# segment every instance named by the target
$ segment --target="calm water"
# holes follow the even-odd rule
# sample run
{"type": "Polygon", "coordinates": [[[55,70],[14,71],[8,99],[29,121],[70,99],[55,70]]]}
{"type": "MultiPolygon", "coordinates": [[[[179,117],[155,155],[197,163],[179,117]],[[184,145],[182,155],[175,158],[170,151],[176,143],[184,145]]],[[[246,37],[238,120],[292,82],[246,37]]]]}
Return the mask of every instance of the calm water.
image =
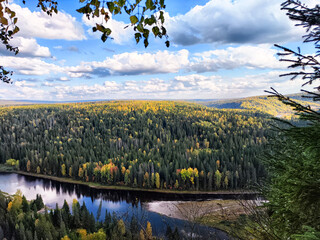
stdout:
{"type": "MultiPolygon", "coordinates": [[[[37,194],[41,194],[45,205],[54,209],[57,203],[61,208],[65,199],[71,205],[73,199],[77,199],[80,204],[85,203],[88,209],[96,216],[101,201],[102,208],[100,220],[104,220],[106,209],[110,212],[115,212],[119,218],[128,219],[133,216],[142,222],[149,221],[152,225],[153,233],[158,236],[164,236],[167,225],[173,228],[177,226],[181,233],[188,235],[190,231],[190,222],[179,220],[163,216],[159,214],[149,211],[143,207],[143,203],[162,200],[173,200],[168,198],[163,194],[147,193],[109,190],[98,190],[90,188],[86,186],[63,183],[45,179],[41,179],[15,174],[0,173],[0,190],[13,195],[19,188],[28,200],[35,199],[37,194]]],[[[203,235],[208,235],[204,238],[214,239],[214,236],[218,236],[218,239],[228,239],[224,232],[203,226],[197,225],[197,231],[203,235]]]]}

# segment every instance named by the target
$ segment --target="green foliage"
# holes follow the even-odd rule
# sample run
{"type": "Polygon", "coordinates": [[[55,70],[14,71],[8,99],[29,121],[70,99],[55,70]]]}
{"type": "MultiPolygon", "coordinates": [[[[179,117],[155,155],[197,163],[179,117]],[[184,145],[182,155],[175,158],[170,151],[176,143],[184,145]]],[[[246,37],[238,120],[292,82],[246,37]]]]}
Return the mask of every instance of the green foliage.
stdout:
{"type": "Polygon", "coordinates": [[[278,136],[278,141],[274,140],[273,149],[272,153],[267,158],[267,166],[269,166],[269,170],[272,174],[272,182],[267,197],[270,202],[268,207],[272,210],[273,228],[277,230],[281,236],[287,237],[295,233],[301,233],[303,225],[311,226],[318,230],[320,225],[319,215],[320,209],[320,197],[319,193],[320,179],[320,166],[319,162],[320,156],[319,146],[320,142],[318,137],[320,133],[320,124],[315,122],[312,126],[304,127],[294,127],[285,131],[278,136]]]}
{"type": "MultiPolygon", "coordinates": [[[[138,0],[132,4],[128,0],[103,2],[99,1],[88,1],[80,0],[81,3],[86,2],[84,6],[76,10],[80,13],[85,14],[89,18],[101,17],[106,22],[101,24],[97,24],[93,29],[94,32],[99,31],[102,33],[101,39],[104,43],[108,39],[112,31],[109,27],[104,26],[108,21],[112,17],[110,15],[127,14],[135,32],[135,39],[138,44],[142,38],[146,48],[149,43],[148,38],[149,40],[150,26],[152,29],[152,31],[155,37],[159,37],[160,38],[164,37],[168,38],[166,31],[163,25],[165,20],[163,11],[165,8],[164,1],[152,0],[146,0],[143,4],[138,0]]],[[[165,45],[169,46],[169,41],[167,40],[165,45]]]]}
{"type": "MultiPolygon", "coordinates": [[[[271,220],[271,228],[280,239],[319,239],[320,223],[319,212],[320,214],[320,196],[319,192],[320,180],[320,166],[319,162],[320,156],[320,142],[319,138],[320,132],[320,114],[319,109],[312,106],[306,106],[298,101],[283,95],[272,89],[271,94],[283,103],[291,107],[305,124],[299,127],[292,124],[288,123],[288,128],[276,129],[279,134],[276,139],[272,141],[273,147],[266,161],[271,174],[271,183],[267,192],[267,196],[269,203],[267,204],[271,220]]],[[[307,33],[304,37],[304,42],[313,42],[316,53],[309,55],[302,54],[300,50],[296,51],[276,45],[283,51],[279,53],[281,60],[291,63],[290,68],[302,68],[299,70],[284,74],[281,76],[289,76],[293,79],[300,77],[305,81],[304,85],[313,83],[319,79],[319,71],[320,63],[317,58],[319,51],[319,38],[320,34],[319,30],[320,22],[316,20],[319,19],[319,5],[311,8],[297,0],[287,0],[282,5],[282,9],[287,11],[287,14],[291,20],[298,21],[298,24],[306,28],[307,33]]],[[[306,96],[314,101],[320,101],[320,96],[319,92],[311,92],[303,90],[306,96]]]]}
{"type": "Polygon", "coordinates": [[[15,169],[19,170],[19,160],[12,159],[8,159],[5,164],[8,166],[14,167],[15,169]]]}
{"type": "Polygon", "coordinates": [[[298,240],[316,240],[320,239],[320,231],[314,231],[316,230],[312,228],[307,226],[305,226],[304,225],[303,230],[305,230],[303,234],[296,234],[292,236],[293,239],[298,240]]]}

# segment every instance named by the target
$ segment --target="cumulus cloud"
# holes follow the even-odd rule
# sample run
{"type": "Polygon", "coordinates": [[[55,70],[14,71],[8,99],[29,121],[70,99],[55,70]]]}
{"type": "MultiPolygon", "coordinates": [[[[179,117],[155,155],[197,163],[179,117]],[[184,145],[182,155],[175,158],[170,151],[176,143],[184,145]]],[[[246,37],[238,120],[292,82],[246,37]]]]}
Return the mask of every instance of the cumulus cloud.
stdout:
{"type": "Polygon", "coordinates": [[[15,11],[18,18],[18,25],[20,29],[19,33],[16,35],[28,38],[34,38],[53,39],[76,40],[81,40],[85,39],[84,31],[82,27],[81,23],[77,22],[75,18],[68,14],[61,11],[57,14],[53,14],[52,17],[41,11],[30,11],[30,9],[22,7],[16,4],[11,4],[10,7],[13,11],[15,11]]]}
{"type": "MultiPolygon", "coordinates": [[[[123,23],[125,22],[115,20],[113,19],[111,14],[108,15],[111,17],[105,25],[105,27],[111,28],[112,32],[110,36],[113,38],[113,42],[120,45],[129,42],[127,41],[132,41],[133,31],[131,27],[126,27],[130,24],[123,23]]],[[[92,18],[88,19],[85,15],[83,15],[82,20],[83,23],[90,28],[87,30],[88,34],[96,38],[100,38],[102,34],[99,32],[93,32],[91,27],[95,27],[97,23],[101,24],[103,21],[102,17],[98,18],[92,18]]]]}
{"type": "Polygon", "coordinates": [[[279,10],[281,2],[277,0],[243,0],[239,1],[225,0],[211,0],[203,6],[196,6],[185,14],[171,17],[166,13],[166,26],[171,39],[174,43],[182,45],[192,45],[202,43],[218,43],[222,44],[243,43],[268,43],[287,42],[293,40],[300,40],[303,34],[303,30],[294,26],[295,23],[289,20],[284,11],[279,10]]]}
{"type": "Polygon", "coordinates": [[[76,86],[60,85],[56,85],[52,91],[51,90],[51,95],[54,95],[56,98],[61,99],[95,99],[99,98],[100,99],[107,99],[110,94],[112,94],[120,89],[121,85],[113,81],[107,81],[103,84],[86,85],[85,84],[76,86]]]}
{"type": "Polygon", "coordinates": [[[28,81],[23,80],[21,81],[15,81],[14,84],[15,86],[20,87],[35,87],[36,85],[37,84],[26,82],[28,81]]]}
{"type": "MultiPolygon", "coordinates": [[[[19,56],[22,57],[41,57],[46,58],[51,57],[51,54],[49,49],[50,48],[41,46],[37,43],[36,39],[33,38],[15,37],[10,42],[11,45],[19,48],[19,56]]],[[[5,46],[2,43],[0,46],[0,52],[3,56],[4,55],[14,56],[14,53],[7,50],[5,46]]]]}
{"type": "Polygon", "coordinates": [[[14,100],[18,99],[27,100],[38,100],[40,99],[47,100],[49,95],[45,90],[33,85],[31,85],[24,81],[18,81],[13,84],[10,84],[0,83],[2,85],[0,88],[0,98],[3,99],[14,100]]]}
{"type": "Polygon", "coordinates": [[[95,61],[91,62],[83,62],[78,66],[70,67],[66,68],[70,77],[81,77],[90,75],[94,75],[98,76],[103,77],[111,75],[144,75],[148,74],[171,73],[177,72],[189,63],[188,57],[189,53],[187,50],[181,50],[177,52],[159,51],[155,53],[148,53],[128,52],[120,54],[115,55],[111,58],[107,57],[104,61],[100,62],[95,61]]]}
{"type": "MultiPolygon", "coordinates": [[[[55,73],[63,73],[68,76],[61,77],[52,76],[46,79],[49,81],[67,81],[71,78],[76,78],[91,79],[95,77],[125,76],[163,74],[185,72],[193,72],[197,73],[214,72],[221,70],[230,70],[242,68],[253,69],[285,69],[288,65],[284,62],[279,62],[276,56],[277,50],[271,49],[271,45],[266,45],[230,47],[224,49],[201,52],[193,54],[189,58],[189,51],[184,49],[179,51],[160,51],[153,53],[126,52],[108,57],[103,61],[82,62],[78,65],[72,66],[63,66],[63,63],[49,63],[46,61],[34,58],[12,57],[0,57],[0,64],[6,67],[11,68],[20,74],[27,75],[43,75],[55,73]]],[[[38,56],[42,52],[39,50],[38,56]]],[[[33,52],[36,56],[37,51],[33,52]]],[[[129,83],[127,87],[131,87],[129,83]]]]}
{"type": "Polygon", "coordinates": [[[48,63],[40,59],[36,58],[32,58],[14,57],[9,56],[3,57],[5,56],[0,56],[0,66],[4,66],[6,68],[14,69],[15,72],[24,75],[44,75],[48,74],[53,73],[63,72],[65,70],[63,68],[57,65],[50,63],[48,63]]]}
{"type": "Polygon", "coordinates": [[[251,46],[229,47],[225,49],[208,51],[200,53],[194,54],[196,56],[190,64],[189,69],[190,71],[194,71],[198,73],[209,72],[213,72],[217,71],[221,69],[232,69],[244,67],[250,69],[283,69],[288,67],[288,64],[284,62],[279,62],[276,56],[277,50],[271,49],[269,45],[261,45],[259,46],[251,46]]]}

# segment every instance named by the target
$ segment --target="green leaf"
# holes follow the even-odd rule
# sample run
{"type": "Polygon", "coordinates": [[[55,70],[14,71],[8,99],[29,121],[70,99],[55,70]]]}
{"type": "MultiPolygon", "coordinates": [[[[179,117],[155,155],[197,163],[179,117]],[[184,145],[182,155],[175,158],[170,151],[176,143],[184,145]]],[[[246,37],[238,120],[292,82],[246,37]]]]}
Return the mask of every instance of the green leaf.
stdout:
{"type": "Polygon", "coordinates": [[[101,39],[104,43],[107,39],[109,37],[104,33],[103,35],[102,33],[101,39]]]}
{"type": "Polygon", "coordinates": [[[94,16],[99,17],[99,12],[100,14],[99,9],[100,8],[96,8],[94,12],[94,16]]]}
{"type": "Polygon", "coordinates": [[[164,1],[165,0],[160,0],[160,4],[161,8],[165,8],[164,1]]]}
{"type": "Polygon", "coordinates": [[[133,25],[137,23],[139,21],[137,17],[133,15],[133,16],[130,17],[130,20],[132,24],[133,25]]]}
{"type": "Polygon", "coordinates": [[[170,46],[170,42],[167,40],[165,43],[167,48],[168,47],[170,46]]]}
{"type": "Polygon", "coordinates": [[[164,20],[164,15],[163,11],[160,11],[160,13],[159,20],[160,18],[162,25],[164,23],[165,19],[164,20]]]}
{"type": "Polygon", "coordinates": [[[145,48],[147,48],[149,44],[148,39],[146,39],[145,38],[144,43],[145,48]]]}
{"type": "Polygon", "coordinates": [[[156,26],[152,28],[152,31],[155,37],[157,37],[160,31],[158,27],[156,26]]]}
{"type": "Polygon", "coordinates": [[[110,28],[106,28],[105,31],[105,33],[109,36],[112,32],[110,28]]]}
{"type": "Polygon", "coordinates": [[[118,2],[118,6],[121,7],[123,7],[125,5],[126,1],[127,0],[119,0],[118,2]]]}
{"type": "Polygon", "coordinates": [[[143,26],[142,26],[141,22],[137,25],[137,29],[139,32],[143,32],[144,30],[143,26]]]}
{"type": "Polygon", "coordinates": [[[166,28],[162,26],[161,28],[162,32],[161,34],[164,35],[168,34],[167,33],[166,28]]]}
{"type": "Polygon", "coordinates": [[[93,0],[89,3],[92,5],[96,7],[97,8],[101,7],[100,6],[100,1],[97,0],[93,0]]]}
{"type": "Polygon", "coordinates": [[[135,33],[135,37],[136,43],[140,43],[139,42],[142,36],[141,33],[135,33]]]}
{"type": "Polygon", "coordinates": [[[151,8],[153,5],[153,1],[151,0],[147,0],[146,3],[146,7],[147,9],[151,9],[151,8]]]}
{"type": "Polygon", "coordinates": [[[78,12],[84,14],[91,13],[92,11],[91,7],[88,5],[85,6],[76,10],[78,12]]]}
{"type": "Polygon", "coordinates": [[[114,9],[114,3],[112,2],[107,2],[108,10],[109,8],[110,13],[113,13],[114,9]]]}
{"type": "Polygon", "coordinates": [[[147,39],[149,36],[149,32],[151,32],[147,29],[144,29],[143,32],[144,39],[145,37],[147,39]]]}
{"type": "Polygon", "coordinates": [[[104,26],[100,24],[96,24],[96,26],[97,30],[101,32],[105,32],[105,27],[104,26]]]}

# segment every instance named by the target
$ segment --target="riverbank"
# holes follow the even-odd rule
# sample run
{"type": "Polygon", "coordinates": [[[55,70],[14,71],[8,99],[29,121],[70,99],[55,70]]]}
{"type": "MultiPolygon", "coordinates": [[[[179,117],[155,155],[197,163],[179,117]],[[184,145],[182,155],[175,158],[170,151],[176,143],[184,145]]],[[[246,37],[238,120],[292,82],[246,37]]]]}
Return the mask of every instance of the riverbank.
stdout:
{"type": "Polygon", "coordinates": [[[244,225],[239,223],[240,220],[246,218],[249,213],[245,206],[254,201],[242,200],[211,200],[209,201],[181,201],[177,202],[171,201],[159,201],[148,203],[144,203],[143,206],[149,211],[155,212],[165,216],[182,220],[185,220],[189,222],[198,223],[224,231],[231,235],[239,237],[240,236],[245,236],[245,232],[244,225]]]}
{"type": "Polygon", "coordinates": [[[144,203],[143,206],[150,211],[154,212],[170,217],[183,220],[194,221],[199,221],[205,218],[209,215],[213,216],[219,222],[226,219],[230,220],[234,220],[238,218],[242,214],[246,214],[241,202],[246,200],[211,200],[209,201],[177,201],[179,202],[171,201],[157,201],[148,203],[144,203]]]}
{"type": "Polygon", "coordinates": [[[38,178],[47,179],[63,183],[75,184],[89,187],[90,188],[98,190],[108,190],[123,191],[153,193],[161,194],[165,194],[166,196],[171,195],[178,200],[185,198],[189,200],[204,199],[217,199],[221,198],[228,199],[248,199],[255,198],[258,194],[257,192],[251,191],[218,191],[209,192],[205,191],[184,191],[161,189],[154,189],[134,188],[125,186],[109,185],[103,185],[99,183],[89,182],[85,182],[68,178],[58,177],[41,174],[25,172],[21,171],[15,170],[2,164],[0,166],[0,172],[13,173],[38,178]]]}

